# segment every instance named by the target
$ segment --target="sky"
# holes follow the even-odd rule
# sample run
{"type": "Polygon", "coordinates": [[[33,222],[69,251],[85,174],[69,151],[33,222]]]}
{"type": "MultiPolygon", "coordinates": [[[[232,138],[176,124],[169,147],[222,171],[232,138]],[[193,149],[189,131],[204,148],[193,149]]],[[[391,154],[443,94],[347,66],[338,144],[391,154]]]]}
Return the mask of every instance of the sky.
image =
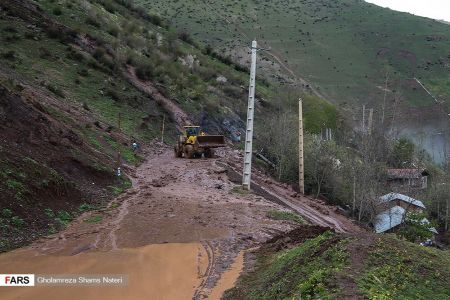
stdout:
{"type": "Polygon", "coordinates": [[[435,19],[444,20],[450,22],[450,0],[364,0],[367,2],[375,4],[384,7],[388,7],[394,10],[402,11],[411,13],[417,15],[431,18],[435,19]]]}

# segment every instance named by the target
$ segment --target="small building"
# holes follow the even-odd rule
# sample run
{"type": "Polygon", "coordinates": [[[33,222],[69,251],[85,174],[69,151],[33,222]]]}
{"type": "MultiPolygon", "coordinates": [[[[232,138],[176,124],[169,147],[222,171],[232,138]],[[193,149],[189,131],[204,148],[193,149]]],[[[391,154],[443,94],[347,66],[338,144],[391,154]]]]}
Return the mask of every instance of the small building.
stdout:
{"type": "Polygon", "coordinates": [[[378,201],[377,207],[377,211],[384,211],[395,206],[399,206],[408,211],[411,211],[417,213],[422,213],[426,208],[422,201],[413,198],[399,193],[392,192],[388,194],[381,196],[378,201]]]}
{"type": "Polygon", "coordinates": [[[376,233],[381,233],[389,231],[401,224],[404,220],[405,213],[406,213],[405,209],[399,206],[394,206],[380,213],[376,216],[374,224],[374,228],[376,233]]]}
{"type": "MultiPolygon", "coordinates": [[[[375,232],[380,233],[394,231],[396,227],[403,223],[408,212],[422,213],[426,208],[422,201],[397,193],[389,193],[379,198],[379,202],[377,206],[377,214],[373,223],[375,232]]],[[[429,222],[425,217],[421,222],[425,224],[429,222]]],[[[432,228],[429,230],[435,233],[437,233],[436,229],[432,228]]]]}
{"type": "Polygon", "coordinates": [[[391,189],[399,191],[406,190],[419,190],[426,189],[428,180],[429,173],[424,169],[387,169],[387,180],[388,184],[391,189]]]}

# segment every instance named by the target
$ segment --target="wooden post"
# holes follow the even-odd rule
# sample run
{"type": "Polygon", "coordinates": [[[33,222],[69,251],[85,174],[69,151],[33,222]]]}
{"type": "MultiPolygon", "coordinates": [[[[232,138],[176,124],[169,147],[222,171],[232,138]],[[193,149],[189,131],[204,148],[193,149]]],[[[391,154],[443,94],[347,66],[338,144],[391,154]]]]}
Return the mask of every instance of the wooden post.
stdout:
{"type": "Polygon", "coordinates": [[[373,121],[373,108],[369,110],[368,126],[368,134],[371,135],[372,131],[373,121]]]}
{"type": "Polygon", "coordinates": [[[362,132],[365,133],[365,105],[363,105],[363,109],[362,120],[362,132]]]}
{"type": "Polygon", "coordinates": [[[162,143],[164,143],[164,138],[165,122],[165,115],[163,115],[162,127],[161,138],[162,143]]]}
{"type": "Polygon", "coordinates": [[[305,194],[304,187],[304,151],[303,146],[304,148],[303,141],[304,143],[303,132],[303,127],[302,106],[302,100],[303,99],[299,98],[299,186],[300,192],[303,196],[305,194]]]}
{"type": "Polygon", "coordinates": [[[382,110],[381,124],[384,125],[385,114],[386,104],[387,90],[389,77],[389,73],[387,71],[386,74],[385,87],[384,94],[382,110]]]}
{"type": "Polygon", "coordinates": [[[353,177],[353,193],[352,210],[352,215],[354,218],[354,214],[356,206],[356,174],[354,174],[353,177]]]}
{"type": "Polygon", "coordinates": [[[448,221],[449,223],[449,200],[447,196],[446,202],[446,206],[445,221],[445,226],[444,224],[445,230],[447,230],[449,229],[448,221]]]}

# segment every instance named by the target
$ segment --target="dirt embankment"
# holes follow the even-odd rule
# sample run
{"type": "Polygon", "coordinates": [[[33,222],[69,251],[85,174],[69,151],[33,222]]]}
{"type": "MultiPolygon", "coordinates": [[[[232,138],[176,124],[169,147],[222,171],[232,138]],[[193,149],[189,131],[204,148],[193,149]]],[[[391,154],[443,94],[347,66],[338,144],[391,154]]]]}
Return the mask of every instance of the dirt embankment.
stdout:
{"type": "MultiPolygon", "coordinates": [[[[49,217],[44,213],[45,209],[55,212],[61,210],[70,211],[77,208],[80,204],[105,201],[112,195],[104,189],[107,185],[114,184],[115,180],[112,171],[108,172],[103,169],[96,168],[96,164],[100,163],[107,166],[109,161],[105,156],[89,146],[80,134],[82,124],[93,124],[95,119],[79,112],[83,109],[64,105],[39,90],[31,88],[24,84],[20,95],[0,85],[0,167],[1,188],[0,199],[1,217],[7,218],[5,211],[23,220],[25,224],[15,223],[15,230],[27,231],[29,234],[20,234],[12,230],[2,233],[0,244],[0,252],[33,240],[49,230],[49,217]],[[70,126],[52,115],[51,111],[58,111],[62,115],[66,114],[78,123],[78,127],[70,126]]],[[[0,79],[4,75],[0,68],[0,79]]]]}

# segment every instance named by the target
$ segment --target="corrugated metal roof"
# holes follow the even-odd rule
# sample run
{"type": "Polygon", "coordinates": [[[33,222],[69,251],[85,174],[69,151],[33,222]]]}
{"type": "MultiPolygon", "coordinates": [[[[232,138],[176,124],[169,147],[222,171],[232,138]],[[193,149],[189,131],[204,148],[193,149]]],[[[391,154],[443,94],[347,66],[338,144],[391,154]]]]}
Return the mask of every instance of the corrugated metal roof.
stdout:
{"type": "MultiPolygon", "coordinates": [[[[387,231],[399,225],[404,221],[404,217],[406,212],[405,209],[399,206],[395,206],[381,213],[376,216],[374,224],[374,228],[376,233],[382,233],[387,231]]],[[[425,218],[420,221],[421,224],[429,224],[429,220],[425,218]]],[[[433,226],[433,228],[428,229],[433,233],[438,234],[437,230],[433,226]]]]}
{"type": "Polygon", "coordinates": [[[391,208],[377,215],[377,216],[374,223],[375,232],[377,233],[381,233],[389,230],[401,224],[406,210],[399,206],[395,206],[391,208]]]}
{"type": "Polygon", "coordinates": [[[381,203],[389,202],[392,201],[396,200],[400,200],[413,205],[420,207],[424,209],[426,208],[422,201],[412,198],[402,194],[392,192],[392,193],[387,194],[379,198],[381,203]]]}
{"type": "Polygon", "coordinates": [[[428,175],[427,171],[423,169],[389,169],[388,168],[387,173],[389,179],[415,179],[428,175]]]}

